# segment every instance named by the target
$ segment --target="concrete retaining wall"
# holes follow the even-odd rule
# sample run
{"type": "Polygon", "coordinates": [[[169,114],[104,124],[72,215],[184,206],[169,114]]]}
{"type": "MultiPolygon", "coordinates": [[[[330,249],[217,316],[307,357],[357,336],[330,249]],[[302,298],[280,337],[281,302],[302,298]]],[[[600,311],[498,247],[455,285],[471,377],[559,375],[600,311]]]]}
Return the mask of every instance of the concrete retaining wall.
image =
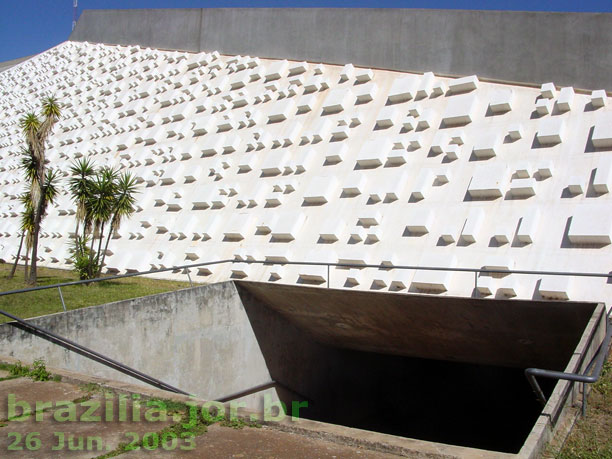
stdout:
{"type": "Polygon", "coordinates": [[[300,9],[231,8],[225,9],[89,10],[83,12],[70,39],[111,44],[132,44],[157,48],[197,51],[217,50],[222,53],[343,64],[351,62],[355,65],[418,72],[431,71],[442,74],[463,75],[477,74],[481,77],[540,84],[548,81],[588,89],[612,88],[612,13],[569,13],[396,9],[336,9],[316,8],[300,9]]]}
{"type": "MultiPolygon", "coordinates": [[[[539,302],[529,303],[541,320],[532,317],[519,301],[506,302],[460,299],[388,294],[243,282],[226,282],[35,318],[32,322],[202,398],[215,399],[273,381],[280,385],[265,392],[287,403],[308,400],[308,407],[300,412],[306,418],[408,437],[505,452],[518,452],[526,437],[529,452],[541,448],[541,437],[554,429],[554,422],[545,425],[539,420],[535,430],[528,435],[541,411],[525,381],[522,368],[476,365],[483,358],[466,359],[461,350],[478,341],[484,354],[492,343],[482,339],[481,329],[490,329],[507,348],[496,350],[500,360],[488,364],[504,365],[517,347],[522,347],[530,362],[552,363],[554,351],[533,334],[545,335],[548,328],[555,337],[559,328],[565,329],[567,337],[558,340],[560,350],[579,323],[587,326],[566,370],[578,370],[581,356],[602,339],[604,305],[549,302],[549,309],[539,302]],[[425,353],[407,356],[395,346],[411,347],[402,336],[411,336],[433,347],[447,336],[455,342],[447,351],[457,352],[459,364],[451,354],[439,361],[425,353]],[[512,432],[497,429],[500,412],[512,427],[512,432]],[[519,335],[509,336],[502,324],[511,322],[519,335]],[[463,319],[471,325],[472,334],[461,334],[463,319]],[[577,312],[573,323],[566,317],[569,306],[577,312]],[[435,329],[434,338],[419,333],[419,329],[435,329]],[[541,356],[527,346],[534,338],[541,356]],[[377,317],[394,317],[393,321],[371,322],[377,317]],[[476,409],[479,414],[466,419],[463,413],[476,409]],[[454,313],[455,308],[465,312],[461,318],[454,313]],[[433,322],[419,312],[426,309],[433,322]],[[494,315],[500,322],[488,322],[494,315]],[[484,303],[498,309],[492,312],[484,303]],[[379,346],[382,339],[390,346],[379,346]],[[384,335],[376,334],[382,326],[384,335]],[[471,397],[463,396],[468,389],[471,397]]],[[[0,325],[0,347],[2,354],[28,362],[43,356],[49,366],[129,382],[136,381],[10,324],[0,325]]],[[[250,409],[261,410],[264,392],[242,399],[250,409]]],[[[551,413],[564,403],[558,386],[547,408],[551,413]]],[[[553,385],[542,382],[546,393],[553,385]]]]}
{"type": "MultiPolygon", "coordinates": [[[[209,399],[214,399],[266,383],[270,380],[264,359],[234,284],[229,282],[76,310],[32,319],[33,323],[188,392],[209,399]]],[[[3,324],[0,328],[0,347],[5,355],[28,361],[43,357],[48,365],[128,382],[139,382],[118,372],[8,324],[3,324]]]]}

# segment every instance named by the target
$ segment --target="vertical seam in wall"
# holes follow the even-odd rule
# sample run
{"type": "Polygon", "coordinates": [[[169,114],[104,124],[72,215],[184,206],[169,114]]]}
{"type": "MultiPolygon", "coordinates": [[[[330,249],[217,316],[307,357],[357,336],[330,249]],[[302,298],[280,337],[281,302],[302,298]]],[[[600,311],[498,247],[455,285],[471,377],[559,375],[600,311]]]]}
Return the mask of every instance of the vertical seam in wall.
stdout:
{"type": "Polygon", "coordinates": [[[203,13],[204,9],[202,7],[200,10],[200,19],[198,35],[198,39],[197,48],[198,52],[202,52],[201,43],[202,29],[203,17],[203,13]]]}

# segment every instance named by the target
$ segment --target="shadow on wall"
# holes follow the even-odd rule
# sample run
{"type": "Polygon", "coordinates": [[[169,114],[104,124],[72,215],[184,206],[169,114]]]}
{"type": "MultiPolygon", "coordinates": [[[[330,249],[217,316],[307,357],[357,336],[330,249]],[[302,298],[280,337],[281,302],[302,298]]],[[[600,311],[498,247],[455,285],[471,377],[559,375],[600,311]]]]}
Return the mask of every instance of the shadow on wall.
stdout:
{"type": "MultiPolygon", "coordinates": [[[[272,378],[287,388],[278,392],[279,398],[289,407],[293,401],[308,401],[308,408],[300,411],[302,417],[315,420],[424,440],[512,453],[519,451],[541,410],[523,374],[522,369],[466,364],[350,350],[322,344],[289,320],[260,301],[246,289],[237,284],[238,291],[272,378]],[[512,430],[498,428],[503,420],[504,425],[512,426],[512,430]]],[[[552,391],[554,383],[545,381],[547,395],[552,391]]]]}

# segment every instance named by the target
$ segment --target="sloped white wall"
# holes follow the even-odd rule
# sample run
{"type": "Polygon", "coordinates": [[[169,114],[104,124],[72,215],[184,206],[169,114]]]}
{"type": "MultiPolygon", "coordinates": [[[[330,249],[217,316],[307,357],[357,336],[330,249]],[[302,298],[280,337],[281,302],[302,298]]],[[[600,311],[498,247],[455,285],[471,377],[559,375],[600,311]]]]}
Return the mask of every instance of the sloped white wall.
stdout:
{"type": "MultiPolygon", "coordinates": [[[[321,282],[327,277],[325,267],[251,265],[238,262],[254,259],[568,271],[610,272],[612,227],[612,115],[604,90],[588,95],[544,83],[541,89],[486,83],[473,76],[453,80],[435,76],[377,70],[204,53],[195,54],[128,47],[66,42],[0,75],[1,104],[0,119],[0,259],[13,261],[19,241],[19,194],[24,187],[18,165],[18,149],[23,143],[17,122],[23,113],[37,108],[41,95],[54,94],[66,107],[49,145],[48,160],[66,174],[71,160],[84,155],[98,163],[126,167],[140,178],[139,211],[122,227],[110,246],[109,267],[120,272],[231,258],[237,262],[199,271],[198,280],[213,282],[233,277],[288,283],[321,282]]],[[[514,275],[480,278],[474,290],[474,274],[369,269],[331,269],[332,287],[430,292],[440,294],[607,301],[612,287],[603,279],[514,275]]],[[[39,253],[45,266],[67,267],[69,234],[74,230],[73,204],[66,193],[45,220],[39,253]]]]}

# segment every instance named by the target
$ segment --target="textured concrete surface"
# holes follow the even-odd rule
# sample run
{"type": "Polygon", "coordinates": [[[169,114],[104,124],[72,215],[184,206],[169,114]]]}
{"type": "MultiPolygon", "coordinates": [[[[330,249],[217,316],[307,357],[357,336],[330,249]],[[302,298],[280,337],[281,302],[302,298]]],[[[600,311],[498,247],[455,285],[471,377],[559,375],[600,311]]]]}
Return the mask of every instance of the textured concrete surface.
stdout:
{"type": "MultiPolygon", "coordinates": [[[[261,59],[256,57],[168,51],[70,41],[0,74],[0,145],[2,193],[0,197],[0,261],[13,261],[21,238],[19,217],[24,180],[19,168],[23,138],[18,123],[24,107],[48,93],[56,93],[66,108],[50,139],[47,157],[53,167],[69,171],[72,159],[81,155],[131,172],[140,184],[135,215],[115,234],[106,261],[109,273],[143,271],[198,261],[233,260],[191,272],[209,284],[233,278],[281,283],[324,283],[336,288],[434,293],[449,296],[602,301],[612,297],[612,283],[605,283],[612,253],[612,215],[608,212],[612,198],[612,105],[603,91],[581,94],[566,86],[558,91],[549,82],[539,89],[479,81],[476,76],[455,79],[354,67],[261,59]],[[600,277],[550,276],[537,274],[479,275],[477,284],[472,273],[395,269],[329,269],[324,266],[249,264],[244,260],[343,263],[562,271],[602,273],[600,277]],[[75,81],[73,68],[81,72],[75,81]]],[[[71,196],[62,194],[46,216],[40,251],[40,265],[70,269],[70,242],[75,226],[71,196]]],[[[165,277],[186,280],[184,271],[159,273],[165,277]]]]}
{"type": "Polygon", "coordinates": [[[341,290],[282,285],[272,287],[268,284],[243,281],[236,281],[240,289],[246,290],[319,342],[338,347],[398,355],[524,368],[535,367],[564,369],[597,305],[590,303],[470,299],[466,298],[439,298],[423,295],[401,295],[378,292],[349,292],[341,290]]]}
{"type": "MultiPolygon", "coordinates": [[[[166,451],[160,448],[150,453],[146,453],[146,457],[151,459],[164,458],[211,458],[215,459],[228,458],[255,458],[259,459],[284,458],[306,459],[315,458],[367,458],[378,459],[399,457],[395,455],[370,451],[355,447],[337,444],[319,439],[309,438],[293,433],[276,431],[265,427],[257,428],[234,429],[215,425],[209,427],[207,433],[197,438],[197,448],[190,451],[166,451]]],[[[139,458],[145,456],[144,452],[132,452],[121,456],[123,458],[139,458]]]]}
{"type": "MultiPolygon", "coordinates": [[[[256,340],[232,282],[218,284],[88,308],[32,319],[36,324],[88,347],[183,390],[210,399],[214,399],[269,382],[270,378],[256,340]]],[[[131,378],[10,325],[3,325],[0,329],[0,344],[5,354],[30,362],[43,355],[48,365],[90,373],[99,376],[134,382],[131,378]]]]}
{"type": "Polygon", "coordinates": [[[0,421],[6,421],[8,418],[8,395],[13,393],[16,401],[25,401],[35,410],[34,406],[37,401],[42,403],[61,400],[64,401],[72,401],[86,395],[86,392],[80,389],[78,385],[61,382],[41,382],[33,381],[27,378],[18,378],[0,382],[0,421]]]}
{"type": "MultiPolygon", "coordinates": [[[[27,402],[34,406],[36,402],[41,400],[41,394],[46,394],[45,400],[53,404],[37,416],[30,416],[23,420],[10,420],[0,431],[0,451],[3,457],[26,457],[34,459],[53,458],[91,458],[103,455],[118,448],[120,444],[142,439],[148,433],[154,434],[176,422],[170,415],[165,420],[147,421],[144,417],[144,407],[138,417],[132,418],[134,404],[126,397],[125,410],[126,418],[119,418],[118,394],[108,395],[96,394],[89,396],[76,385],[52,382],[36,383],[26,379],[20,382],[28,393],[17,395],[17,401],[27,402]],[[72,402],[74,406],[75,420],[66,420],[66,408],[72,402]],[[28,448],[27,437],[37,432],[36,437],[40,442],[39,446],[32,442],[28,448]],[[58,384],[68,388],[65,394],[54,392],[58,384]],[[105,405],[109,399],[113,405],[113,412],[105,405]],[[8,449],[10,445],[23,448],[19,450],[8,449]],[[106,417],[109,412],[112,416],[107,422],[106,417]]],[[[0,390],[5,389],[0,382],[0,390]]]]}
{"type": "Polygon", "coordinates": [[[541,84],[548,81],[588,89],[612,88],[612,49],[608,46],[612,39],[612,13],[568,13],[395,9],[330,9],[320,8],[298,9],[233,9],[156,10],[87,10],[83,12],[70,40],[135,45],[192,51],[215,50],[228,54],[237,54],[343,64],[351,62],[355,65],[422,72],[427,71],[457,75],[477,74],[482,77],[541,84]]]}
{"type": "MultiPolygon", "coordinates": [[[[142,390],[137,386],[47,367],[53,374],[60,375],[67,383],[36,383],[24,378],[18,380],[18,390],[14,383],[0,383],[1,401],[9,393],[16,394],[17,400],[32,403],[39,401],[53,402],[55,406],[45,411],[39,421],[30,420],[6,422],[5,415],[0,412],[0,441],[0,450],[3,454],[9,444],[6,440],[15,441],[15,435],[8,436],[8,431],[22,434],[20,444],[25,447],[23,435],[33,432],[40,432],[41,447],[34,451],[25,449],[20,451],[8,452],[16,457],[23,457],[26,450],[28,458],[75,457],[96,457],[117,445],[117,439],[128,442],[137,434],[140,440],[146,432],[159,432],[168,423],[160,421],[130,421],[132,406],[128,399],[126,410],[128,417],[125,421],[118,420],[117,401],[120,394],[131,398],[140,394],[142,402],[150,398],[203,404],[204,400],[190,398],[155,389],[142,390]],[[87,398],[92,401],[113,399],[115,422],[53,422],[57,401],[72,401],[79,406],[78,417],[82,415],[85,405],[78,405],[87,398]],[[78,438],[84,437],[84,451],[69,451],[66,443],[64,449],[53,451],[49,449],[58,443],[56,432],[63,432],[66,440],[73,434],[73,444],[78,444],[78,438]],[[102,438],[103,450],[98,452],[93,448],[86,450],[88,436],[102,438]],[[93,383],[99,388],[92,392],[85,392],[84,388],[93,383]]],[[[309,420],[286,417],[283,421],[264,424],[262,428],[247,428],[239,430],[213,425],[209,431],[195,438],[193,451],[183,451],[180,446],[187,447],[187,442],[177,443],[175,448],[169,443],[156,449],[128,453],[123,457],[258,457],[273,458],[318,457],[324,458],[345,457],[384,458],[388,457],[467,458],[491,458],[512,457],[507,454],[429,442],[356,429],[309,420]]],[[[15,363],[10,357],[0,356],[0,362],[15,363]]],[[[240,410],[247,417],[252,413],[240,410]]],[[[168,422],[177,420],[169,417],[168,422]]]]}
{"type": "Polygon", "coordinates": [[[16,65],[33,57],[32,55],[28,56],[27,56],[7,61],[0,62],[0,72],[2,72],[16,65]]]}
{"type": "MultiPolygon", "coordinates": [[[[209,393],[229,394],[273,379],[281,386],[269,392],[292,408],[292,402],[309,401],[308,409],[300,414],[311,419],[424,440],[491,450],[518,451],[541,411],[524,379],[523,369],[528,366],[554,367],[571,356],[587,322],[594,328],[597,322],[589,317],[595,306],[587,303],[498,301],[389,294],[239,282],[228,282],[32,319],[36,323],[176,386],[207,398],[209,393]],[[512,366],[520,368],[496,368],[423,359],[424,357],[512,366]],[[513,426],[513,434],[496,428],[500,412],[513,426]],[[392,406],[410,406],[410,416],[403,410],[380,410],[392,406]],[[462,414],[477,407],[479,413],[467,419],[462,414]],[[462,397],[470,389],[472,397],[462,397]]],[[[0,326],[0,347],[11,356],[27,362],[44,354],[49,365],[125,380],[116,373],[8,324],[0,326]]],[[[247,402],[247,407],[261,411],[262,394],[255,394],[247,402]]],[[[20,387],[19,380],[4,381],[11,387],[20,387]]]]}

